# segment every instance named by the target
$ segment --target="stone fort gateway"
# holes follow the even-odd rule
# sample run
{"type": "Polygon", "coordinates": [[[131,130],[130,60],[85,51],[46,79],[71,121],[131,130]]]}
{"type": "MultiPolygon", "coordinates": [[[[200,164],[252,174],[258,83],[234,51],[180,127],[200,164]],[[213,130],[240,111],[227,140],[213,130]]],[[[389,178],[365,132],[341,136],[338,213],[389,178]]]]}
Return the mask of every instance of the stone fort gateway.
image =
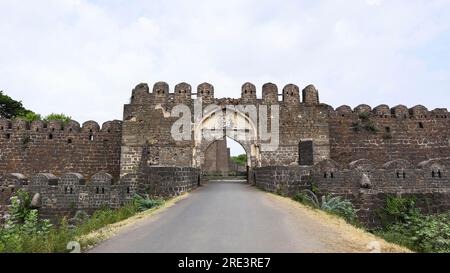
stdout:
{"type": "Polygon", "coordinates": [[[177,84],[171,94],[167,83],[157,82],[151,90],[147,84],[139,84],[132,91],[130,102],[124,106],[123,120],[107,121],[101,126],[92,120],[81,124],[74,121],[64,124],[58,121],[28,123],[23,120],[0,120],[0,214],[5,212],[12,194],[20,188],[32,193],[34,205],[39,208],[41,215],[53,219],[83,210],[89,213],[106,206],[116,208],[131,200],[136,193],[165,198],[176,196],[208,182],[208,171],[212,170],[224,152],[221,144],[226,136],[241,144],[247,154],[247,164],[244,168],[248,182],[264,190],[290,196],[303,190],[313,188],[321,195],[330,193],[344,196],[352,201],[359,210],[359,218],[368,225],[377,225],[376,209],[382,207],[388,195],[414,196],[422,210],[431,213],[450,210],[450,119],[447,109],[429,110],[421,105],[410,108],[401,105],[391,108],[384,104],[373,108],[367,105],[360,105],[353,109],[348,106],[334,108],[319,101],[319,91],[311,84],[301,91],[297,85],[289,84],[280,91],[276,85],[269,83],[262,86],[262,97],[257,96],[257,88],[251,83],[244,83],[240,99],[215,98],[213,85],[205,83],[198,86],[195,93],[187,83],[177,84]]]}

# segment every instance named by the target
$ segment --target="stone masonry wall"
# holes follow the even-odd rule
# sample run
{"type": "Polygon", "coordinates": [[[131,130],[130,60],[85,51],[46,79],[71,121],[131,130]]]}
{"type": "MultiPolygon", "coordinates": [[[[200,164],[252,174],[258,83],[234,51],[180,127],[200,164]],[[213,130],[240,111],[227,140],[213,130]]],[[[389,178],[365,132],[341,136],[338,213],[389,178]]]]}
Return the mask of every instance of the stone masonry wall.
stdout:
{"type": "Polygon", "coordinates": [[[349,106],[341,106],[335,110],[330,109],[330,139],[331,159],[343,164],[347,164],[361,158],[367,158],[381,164],[389,160],[404,159],[408,160],[415,164],[431,158],[444,157],[450,155],[450,115],[446,109],[438,109],[431,111],[422,106],[416,106],[410,109],[403,106],[398,106],[391,109],[384,104],[373,109],[366,105],[361,105],[352,110],[349,106]]]}
{"type": "MultiPolygon", "coordinates": [[[[280,110],[279,133],[280,147],[275,151],[263,151],[258,148],[265,140],[258,138],[249,143],[241,143],[247,152],[253,167],[262,166],[299,164],[299,145],[301,141],[312,141],[314,145],[312,156],[315,163],[330,157],[329,133],[328,124],[328,106],[319,102],[318,92],[313,86],[309,86],[302,91],[303,102],[300,100],[300,88],[293,84],[286,85],[281,92],[283,99],[279,100],[278,86],[271,84],[265,84],[262,89],[263,98],[257,98],[256,87],[250,83],[245,83],[242,87],[242,94],[240,99],[220,99],[214,98],[214,87],[207,82],[198,86],[196,95],[202,99],[204,109],[213,104],[221,107],[234,106],[262,106],[268,106],[268,128],[271,132],[271,118],[270,106],[279,104],[280,110]]],[[[132,92],[130,103],[124,106],[122,140],[121,175],[136,172],[140,167],[143,155],[148,166],[187,166],[204,167],[195,165],[196,159],[200,159],[205,156],[194,152],[196,145],[193,138],[194,129],[191,133],[191,140],[175,141],[171,133],[172,126],[180,117],[171,115],[173,109],[180,104],[184,104],[190,112],[194,114],[194,103],[191,86],[185,83],[178,84],[171,93],[168,83],[160,82],[154,84],[152,90],[144,83],[137,85],[132,92]]],[[[206,150],[198,149],[199,153],[205,153],[206,150]]],[[[258,126],[258,120],[251,121],[258,126]]],[[[214,128],[220,131],[226,128],[214,128]]],[[[259,135],[259,131],[256,127],[255,132],[259,135]]]]}
{"type": "Polygon", "coordinates": [[[138,190],[139,194],[147,194],[151,196],[164,198],[177,196],[185,192],[193,190],[201,184],[200,179],[201,179],[200,170],[198,169],[187,167],[154,167],[150,166],[143,169],[140,174],[138,190]]]}
{"type": "Polygon", "coordinates": [[[155,198],[168,198],[173,197],[193,189],[198,186],[199,170],[190,168],[149,168],[145,169],[141,174],[130,174],[123,177],[119,180],[107,173],[101,172],[94,175],[88,180],[78,173],[67,173],[58,177],[50,173],[42,173],[34,175],[28,178],[21,174],[10,174],[0,177],[0,220],[5,214],[10,204],[10,198],[16,190],[22,189],[30,193],[31,198],[38,194],[38,207],[41,217],[56,220],[65,216],[70,217],[80,210],[90,213],[102,208],[119,208],[132,199],[135,193],[148,195],[155,198]]]}
{"type": "Polygon", "coordinates": [[[324,160],[308,170],[303,167],[275,167],[259,168],[255,170],[256,185],[267,191],[281,193],[291,197],[305,188],[315,189],[319,196],[329,194],[340,195],[352,201],[359,210],[359,218],[369,226],[376,226],[380,220],[377,214],[377,210],[383,207],[387,196],[416,197],[417,205],[426,213],[436,213],[450,210],[450,158],[441,158],[424,161],[415,166],[406,160],[395,160],[381,165],[366,159],[355,161],[346,166],[341,165],[332,160],[324,160]]]}
{"type": "Polygon", "coordinates": [[[268,167],[257,168],[254,172],[254,182],[256,186],[266,191],[281,194],[287,196],[293,196],[297,193],[305,189],[309,189],[310,187],[309,180],[307,179],[310,174],[312,167],[292,166],[272,166],[268,167]]]}
{"type": "Polygon", "coordinates": [[[118,178],[120,170],[120,149],[122,122],[118,121],[105,122],[101,128],[97,123],[92,121],[86,122],[81,127],[77,122],[73,121],[65,125],[58,121],[51,121],[47,123],[40,121],[29,123],[22,120],[11,120],[0,119],[0,175],[19,172],[28,176],[38,173],[52,173],[59,175],[69,172],[78,172],[88,177],[103,170],[118,178]]]}

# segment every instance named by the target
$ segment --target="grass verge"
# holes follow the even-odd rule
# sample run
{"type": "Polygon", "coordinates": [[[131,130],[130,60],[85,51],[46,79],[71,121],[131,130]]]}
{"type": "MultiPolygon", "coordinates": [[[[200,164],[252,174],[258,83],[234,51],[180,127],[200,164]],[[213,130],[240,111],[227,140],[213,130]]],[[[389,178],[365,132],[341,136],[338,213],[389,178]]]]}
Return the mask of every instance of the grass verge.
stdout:
{"type": "Polygon", "coordinates": [[[113,237],[123,231],[148,218],[156,215],[173,206],[178,202],[186,198],[190,193],[186,193],[175,198],[171,199],[167,201],[161,206],[150,209],[137,214],[124,220],[104,226],[102,228],[91,231],[93,232],[86,233],[77,237],[76,240],[81,244],[83,251],[87,251],[91,249],[100,243],[113,237]]]}
{"type": "Polygon", "coordinates": [[[167,201],[155,200],[149,198],[136,195],[130,203],[118,209],[101,209],[97,211],[91,216],[79,211],[75,216],[69,220],[64,217],[58,226],[54,226],[47,220],[43,220],[39,218],[38,211],[30,208],[30,198],[29,194],[23,191],[18,191],[15,196],[11,199],[12,204],[9,209],[9,215],[4,225],[0,226],[0,253],[66,253],[70,251],[79,251],[91,248],[96,244],[111,237],[127,227],[136,223],[141,219],[151,216],[173,205],[180,200],[186,197],[187,194],[178,197],[167,201]]]}
{"type": "Polygon", "coordinates": [[[410,249],[396,244],[388,242],[382,238],[375,235],[367,231],[360,225],[355,225],[351,224],[342,217],[301,203],[290,198],[271,193],[266,193],[282,202],[286,203],[290,206],[300,208],[302,213],[301,217],[308,217],[323,226],[335,235],[330,239],[340,241],[336,246],[336,252],[365,253],[413,253],[410,249]]]}

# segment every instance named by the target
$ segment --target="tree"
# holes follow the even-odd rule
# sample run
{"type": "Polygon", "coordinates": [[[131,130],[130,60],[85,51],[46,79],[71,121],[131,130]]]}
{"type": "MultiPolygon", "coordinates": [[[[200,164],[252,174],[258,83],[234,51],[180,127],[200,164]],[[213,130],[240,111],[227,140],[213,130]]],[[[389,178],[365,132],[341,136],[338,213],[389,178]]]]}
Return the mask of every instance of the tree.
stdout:
{"type": "Polygon", "coordinates": [[[38,120],[42,120],[41,116],[42,115],[38,114],[35,113],[31,111],[29,112],[23,116],[19,116],[17,117],[25,120],[29,122],[32,122],[38,120]]]}
{"type": "Polygon", "coordinates": [[[44,118],[44,121],[57,120],[61,121],[65,124],[69,123],[71,121],[71,117],[61,113],[62,114],[58,114],[52,113],[44,118]]]}
{"type": "Polygon", "coordinates": [[[247,156],[246,154],[242,154],[238,156],[231,157],[232,162],[233,162],[239,165],[246,165],[247,163],[247,156]]]}
{"type": "Polygon", "coordinates": [[[1,91],[0,92],[0,118],[12,119],[15,118],[20,118],[29,122],[39,120],[48,121],[53,120],[57,120],[61,121],[66,125],[71,119],[71,117],[64,114],[56,114],[52,113],[44,118],[39,114],[27,109],[23,106],[21,101],[17,101],[8,96],[1,91]]]}
{"type": "Polygon", "coordinates": [[[8,96],[2,91],[0,91],[0,117],[3,118],[11,119],[17,117],[24,117],[28,114],[33,112],[29,110],[24,107],[21,101],[17,101],[8,96]]]}

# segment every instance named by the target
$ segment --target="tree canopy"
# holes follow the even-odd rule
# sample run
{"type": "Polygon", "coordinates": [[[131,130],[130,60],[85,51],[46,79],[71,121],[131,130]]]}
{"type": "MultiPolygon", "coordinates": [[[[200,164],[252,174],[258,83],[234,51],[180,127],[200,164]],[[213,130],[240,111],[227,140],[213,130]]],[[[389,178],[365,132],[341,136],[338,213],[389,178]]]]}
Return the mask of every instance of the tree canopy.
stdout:
{"type": "Polygon", "coordinates": [[[64,114],[55,114],[53,113],[44,117],[30,110],[26,109],[23,105],[21,101],[17,101],[7,95],[2,91],[0,91],[0,118],[12,119],[16,118],[20,118],[30,122],[38,120],[48,121],[51,120],[59,120],[66,124],[71,120],[71,117],[64,114]]]}
{"type": "Polygon", "coordinates": [[[246,165],[247,163],[247,156],[246,154],[242,154],[238,156],[235,156],[231,157],[231,161],[239,165],[246,165]]]}
{"type": "Polygon", "coordinates": [[[24,117],[28,115],[34,113],[24,107],[21,101],[17,101],[13,99],[7,95],[2,91],[0,91],[0,117],[10,119],[17,117],[24,117]]]}

